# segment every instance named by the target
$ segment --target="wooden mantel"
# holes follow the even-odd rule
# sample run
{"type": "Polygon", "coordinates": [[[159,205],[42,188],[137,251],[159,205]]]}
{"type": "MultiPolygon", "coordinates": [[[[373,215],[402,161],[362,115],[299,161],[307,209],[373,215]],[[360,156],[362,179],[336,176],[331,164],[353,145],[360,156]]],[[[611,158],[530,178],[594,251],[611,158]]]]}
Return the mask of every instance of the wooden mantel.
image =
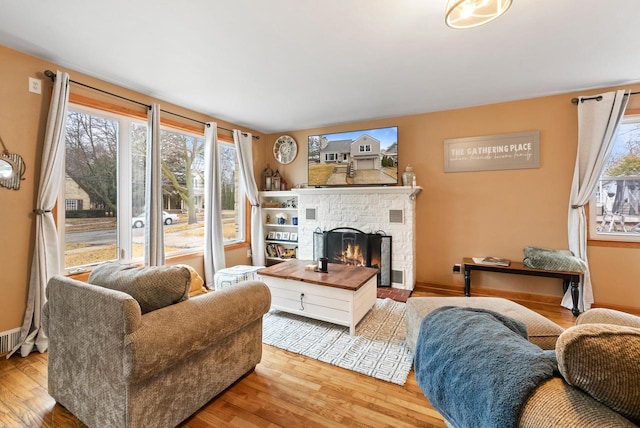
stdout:
{"type": "Polygon", "coordinates": [[[316,187],[298,188],[290,189],[294,192],[303,195],[315,195],[328,194],[332,195],[355,194],[406,194],[413,200],[417,194],[422,191],[422,187],[418,186],[338,186],[334,187],[316,187]]]}

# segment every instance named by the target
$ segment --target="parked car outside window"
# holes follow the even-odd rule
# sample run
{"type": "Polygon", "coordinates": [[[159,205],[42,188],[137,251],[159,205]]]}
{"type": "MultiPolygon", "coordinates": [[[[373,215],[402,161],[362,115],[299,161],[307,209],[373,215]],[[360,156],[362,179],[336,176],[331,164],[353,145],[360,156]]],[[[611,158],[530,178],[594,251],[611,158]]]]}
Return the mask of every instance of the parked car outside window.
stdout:
{"type": "MultiPolygon", "coordinates": [[[[163,223],[168,226],[174,222],[178,221],[179,217],[175,214],[163,211],[163,223]]],[[[143,213],[138,216],[132,218],[132,228],[139,228],[144,227],[145,213],[143,213]]]]}

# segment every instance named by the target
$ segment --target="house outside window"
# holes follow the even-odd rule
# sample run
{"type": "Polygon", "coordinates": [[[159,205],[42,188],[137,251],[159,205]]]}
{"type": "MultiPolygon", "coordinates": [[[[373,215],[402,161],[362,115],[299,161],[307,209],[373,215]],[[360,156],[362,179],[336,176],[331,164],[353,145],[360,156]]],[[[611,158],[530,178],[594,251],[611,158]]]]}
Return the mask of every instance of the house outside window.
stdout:
{"type": "Polygon", "coordinates": [[[619,128],[613,148],[589,205],[589,239],[598,240],[632,242],[640,242],[640,115],[626,116],[619,128]]]}
{"type": "MultiPolygon", "coordinates": [[[[64,256],[64,269],[71,273],[101,262],[115,260],[126,262],[142,260],[144,256],[145,186],[147,125],[145,120],[70,104],[67,118],[65,163],[66,181],[64,193],[73,192],[86,195],[86,200],[74,209],[66,200],[81,199],[76,196],[68,197],[61,195],[65,210],[58,215],[64,256]]],[[[167,257],[202,250],[204,242],[204,139],[202,135],[162,126],[160,135],[165,253],[167,257]]],[[[244,194],[239,182],[235,146],[229,142],[221,142],[221,158],[224,237],[225,244],[244,241],[244,194]]]]}

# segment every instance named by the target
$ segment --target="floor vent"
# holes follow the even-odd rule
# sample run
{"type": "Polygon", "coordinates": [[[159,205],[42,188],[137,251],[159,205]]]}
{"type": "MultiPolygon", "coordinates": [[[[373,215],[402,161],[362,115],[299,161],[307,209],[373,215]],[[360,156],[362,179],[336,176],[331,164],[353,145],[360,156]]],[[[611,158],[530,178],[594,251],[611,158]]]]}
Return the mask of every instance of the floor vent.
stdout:
{"type": "Polygon", "coordinates": [[[396,270],[392,270],[391,273],[391,279],[392,283],[403,284],[404,284],[403,271],[396,270]]]}
{"type": "Polygon", "coordinates": [[[0,332],[0,354],[8,353],[10,351],[17,345],[20,335],[21,328],[16,328],[8,331],[0,332]]]}

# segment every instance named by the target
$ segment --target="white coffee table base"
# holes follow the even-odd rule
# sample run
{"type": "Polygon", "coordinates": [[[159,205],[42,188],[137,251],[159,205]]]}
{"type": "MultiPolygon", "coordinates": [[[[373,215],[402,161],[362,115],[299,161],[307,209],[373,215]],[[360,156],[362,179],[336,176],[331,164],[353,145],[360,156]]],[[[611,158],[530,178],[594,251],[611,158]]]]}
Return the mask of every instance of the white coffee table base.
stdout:
{"type": "Polygon", "coordinates": [[[349,327],[350,335],[354,335],[356,326],[359,322],[375,304],[377,295],[376,286],[377,280],[375,275],[356,291],[342,289],[325,285],[317,285],[296,280],[265,276],[260,278],[270,288],[272,299],[271,308],[286,312],[349,327]]]}

